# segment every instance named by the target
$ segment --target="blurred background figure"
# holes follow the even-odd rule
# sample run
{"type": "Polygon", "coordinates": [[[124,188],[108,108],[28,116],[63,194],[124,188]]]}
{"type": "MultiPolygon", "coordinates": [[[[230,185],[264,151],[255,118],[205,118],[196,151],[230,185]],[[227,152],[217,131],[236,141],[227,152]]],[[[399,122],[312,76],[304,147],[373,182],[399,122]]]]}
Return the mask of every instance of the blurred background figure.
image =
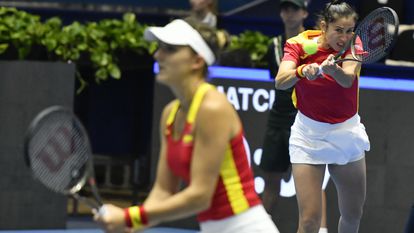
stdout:
{"type": "Polygon", "coordinates": [[[413,233],[414,231],[414,205],[412,205],[410,213],[406,224],[404,233],[413,233]]]}
{"type": "Polygon", "coordinates": [[[414,67],[414,55],[413,57],[414,50],[414,46],[408,46],[414,43],[414,24],[399,24],[398,38],[394,46],[389,55],[385,61],[385,65],[414,67]]]}
{"type": "Polygon", "coordinates": [[[214,28],[217,27],[217,0],[190,0],[189,2],[191,5],[191,13],[189,17],[187,18],[191,18],[195,20],[206,24],[214,28]]]}

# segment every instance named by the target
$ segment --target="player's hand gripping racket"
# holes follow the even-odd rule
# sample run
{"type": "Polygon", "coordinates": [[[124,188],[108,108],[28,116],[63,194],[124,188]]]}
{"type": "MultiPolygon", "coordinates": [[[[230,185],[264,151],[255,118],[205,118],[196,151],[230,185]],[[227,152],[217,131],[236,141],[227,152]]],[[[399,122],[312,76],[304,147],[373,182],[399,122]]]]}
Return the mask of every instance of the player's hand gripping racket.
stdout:
{"type": "Polygon", "coordinates": [[[72,196],[78,200],[83,202],[91,208],[103,215],[102,200],[99,194],[95,183],[94,172],[91,149],[87,133],[80,121],[69,109],[59,106],[53,106],[47,108],[42,111],[34,118],[29,127],[25,137],[25,159],[35,178],[52,191],[63,194],[72,196]],[[79,195],[78,193],[87,182],[90,187],[96,202],[79,195]]]}
{"type": "MultiPolygon", "coordinates": [[[[364,63],[373,63],[385,57],[390,51],[395,43],[398,35],[399,21],[398,16],[394,10],[388,7],[381,7],[373,11],[369,14],[357,25],[352,38],[334,57],[335,63],[338,63],[346,61],[352,61],[364,63]],[[350,48],[351,50],[351,57],[341,58],[350,48]],[[358,38],[361,40],[363,48],[357,48],[360,47],[357,43],[358,38]]],[[[323,72],[321,67],[319,67],[318,75],[322,74],[323,72]]]]}

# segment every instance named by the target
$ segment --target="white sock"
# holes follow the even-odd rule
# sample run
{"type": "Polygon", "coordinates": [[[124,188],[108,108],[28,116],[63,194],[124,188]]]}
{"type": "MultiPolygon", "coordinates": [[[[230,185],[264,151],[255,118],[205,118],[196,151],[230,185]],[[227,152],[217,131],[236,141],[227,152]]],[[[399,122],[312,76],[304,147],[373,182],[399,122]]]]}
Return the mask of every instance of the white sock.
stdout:
{"type": "Polygon", "coordinates": [[[328,233],[328,229],[326,228],[320,228],[318,233],[328,233]]]}

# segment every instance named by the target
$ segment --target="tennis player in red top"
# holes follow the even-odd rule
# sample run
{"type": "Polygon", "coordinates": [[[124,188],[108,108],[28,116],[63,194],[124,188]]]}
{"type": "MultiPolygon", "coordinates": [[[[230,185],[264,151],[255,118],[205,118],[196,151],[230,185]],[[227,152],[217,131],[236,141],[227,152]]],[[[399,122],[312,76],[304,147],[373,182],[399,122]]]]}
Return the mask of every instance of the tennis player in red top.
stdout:
{"type": "MultiPolygon", "coordinates": [[[[291,130],[291,136],[289,140],[289,149],[298,202],[299,214],[299,220],[298,233],[317,233],[319,228],[321,215],[321,189],[326,163],[337,190],[339,210],[341,215],[338,228],[338,233],[357,233],[362,215],[366,192],[366,176],[365,153],[370,147],[368,136],[358,114],[358,82],[361,65],[356,62],[346,62],[334,64],[334,54],[338,53],[352,37],[357,19],[357,13],[346,3],[327,5],[319,20],[321,30],[306,31],[288,40],[285,46],[283,59],[276,77],[276,88],[285,89],[295,86],[293,96],[298,112],[291,130]],[[302,45],[308,44],[310,40],[314,41],[318,46],[316,53],[308,54],[302,45]],[[319,66],[322,68],[322,74],[318,75],[319,66]]],[[[360,40],[356,47],[357,53],[362,54],[360,40]]],[[[350,56],[349,50],[342,57],[350,56]]]]}
{"type": "Polygon", "coordinates": [[[160,66],[157,81],[168,86],[177,98],[164,108],[160,125],[161,148],[155,183],[143,205],[122,209],[112,205],[104,205],[104,215],[95,214],[95,218],[108,232],[139,230],[164,222],[178,219],[197,214],[202,233],[275,233],[279,232],[263,207],[259,198],[255,191],[252,171],[249,165],[246,150],[243,143],[243,130],[241,122],[236,112],[225,96],[205,81],[209,66],[215,62],[216,52],[219,48],[219,34],[211,27],[182,20],[175,20],[163,27],[151,27],[145,31],[146,40],[157,41],[159,46],[154,56],[160,66]],[[180,190],[181,181],[188,185],[180,190]]]}

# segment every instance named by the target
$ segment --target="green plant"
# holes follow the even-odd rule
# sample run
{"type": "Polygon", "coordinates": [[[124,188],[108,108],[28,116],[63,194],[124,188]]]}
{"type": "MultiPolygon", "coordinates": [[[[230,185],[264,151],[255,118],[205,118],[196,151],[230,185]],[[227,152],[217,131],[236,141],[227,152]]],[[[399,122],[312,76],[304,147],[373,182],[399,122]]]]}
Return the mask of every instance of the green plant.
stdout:
{"type": "Polygon", "coordinates": [[[41,27],[40,17],[29,14],[23,11],[16,10],[15,8],[10,8],[0,7],[0,53],[4,53],[12,45],[17,51],[19,60],[25,58],[29,53],[33,45],[38,43],[41,36],[42,38],[41,31],[37,30],[41,27]]]}
{"type": "MultiPolygon", "coordinates": [[[[47,53],[49,60],[59,60],[77,63],[86,61],[92,66],[95,71],[95,81],[98,83],[111,77],[115,79],[121,78],[122,72],[119,66],[120,59],[117,55],[120,51],[132,51],[138,54],[147,53],[152,54],[156,48],[156,43],[152,42],[148,42],[143,39],[143,35],[147,26],[137,22],[135,14],[131,13],[124,14],[122,19],[104,19],[97,22],[93,22],[81,23],[76,21],[68,25],[63,25],[59,17],[53,17],[42,22],[40,16],[34,15],[14,8],[0,7],[0,55],[12,49],[17,50],[17,59],[25,59],[31,52],[34,47],[39,46],[43,48],[47,53]]],[[[265,56],[268,46],[271,41],[269,37],[257,31],[247,31],[231,38],[230,49],[243,49],[248,51],[251,59],[255,67],[265,67],[267,63],[265,56]]],[[[84,88],[87,82],[78,75],[81,85],[80,91],[84,88]]]]}
{"type": "Polygon", "coordinates": [[[152,53],[155,49],[155,43],[151,43],[144,40],[143,37],[144,31],[146,27],[137,23],[135,14],[127,13],[123,15],[123,20],[111,19],[105,19],[97,23],[93,22],[86,25],[87,31],[89,36],[89,46],[88,46],[91,59],[97,66],[96,77],[103,80],[107,78],[108,74],[115,78],[119,79],[121,74],[117,64],[118,60],[115,54],[117,51],[124,50],[128,50],[140,54],[144,52],[152,53]]]}
{"type": "Polygon", "coordinates": [[[258,67],[266,67],[267,62],[265,58],[269,44],[271,43],[271,38],[266,35],[262,34],[261,32],[255,31],[246,30],[238,35],[233,35],[231,38],[230,49],[244,49],[248,51],[251,59],[253,63],[253,66],[258,67]]]}
{"type": "MultiPolygon", "coordinates": [[[[124,14],[122,19],[105,19],[98,22],[88,22],[83,24],[76,21],[68,25],[62,25],[61,20],[57,17],[51,18],[42,23],[40,17],[14,8],[0,7],[0,54],[4,53],[13,46],[17,51],[18,55],[17,59],[25,59],[28,55],[34,46],[43,46],[49,54],[49,59],[56,59],[75,63],[79,62],[81,58],[86,58],[95,70],[95,81],[98,83],[111,77],[117,79],[121,78],[121,70],[118,65],[119,60],[116,55],[117,51],[124,50],[134,51],[139,54],[146,53],[152,53],[155,49],[155,43],[146,42],[143,38],[143,34],[146,26],[137,22],[135,14],[131,13],[124,14]]],[[[86,83],[83,79],[81,79],[82,89],[86,83]]]]}

